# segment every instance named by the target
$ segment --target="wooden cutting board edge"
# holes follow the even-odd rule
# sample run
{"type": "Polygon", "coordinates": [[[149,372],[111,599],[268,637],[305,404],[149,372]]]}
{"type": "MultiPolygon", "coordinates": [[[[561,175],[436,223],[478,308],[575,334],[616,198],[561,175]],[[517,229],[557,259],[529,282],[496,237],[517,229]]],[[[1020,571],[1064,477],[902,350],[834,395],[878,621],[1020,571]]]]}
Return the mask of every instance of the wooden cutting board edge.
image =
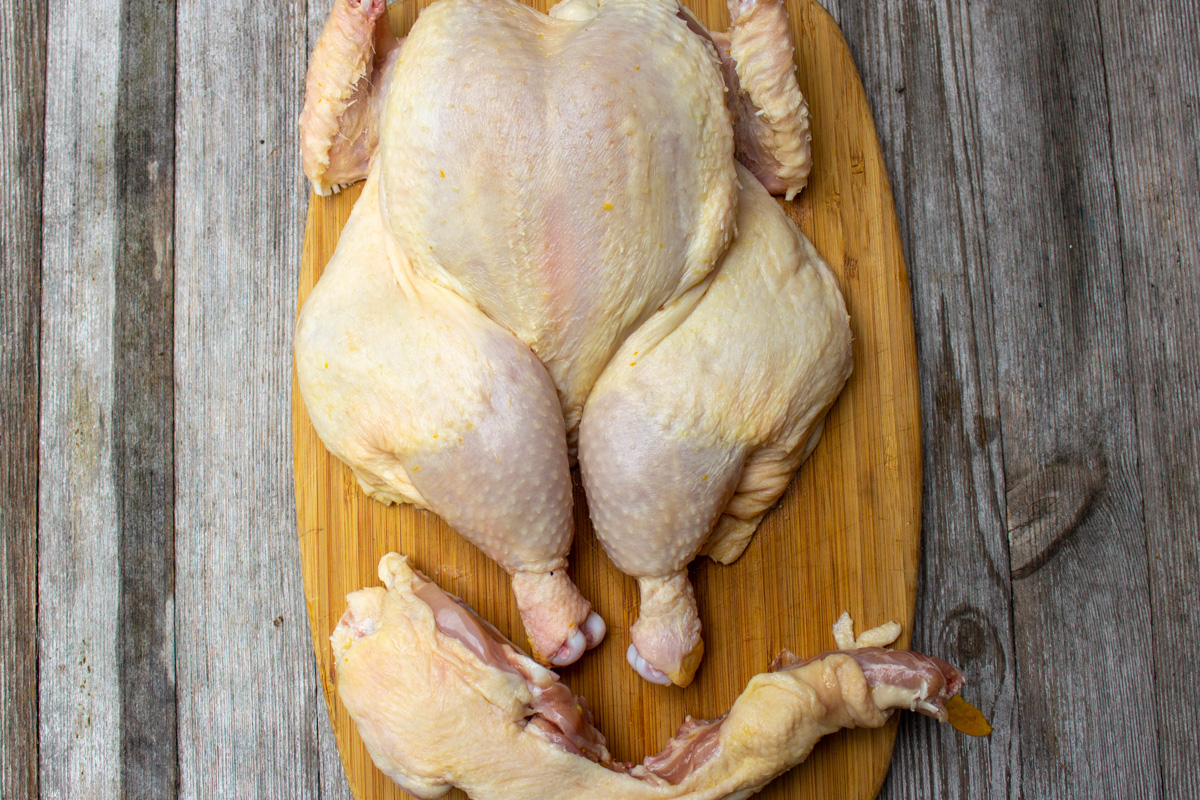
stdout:
{"type": "MultiPolygon", "coordinates": [[[[894,202],[865,93],[847,45],[835,21],[812,0],[788,0],[802,84],[814,112],[814,182],[797,203],[783,206],[831,263],[845,292],[856,336],[854,381],[864,371],[865,357],[874,359],[891,379],[892,396],[878,398],[902,424],[890,433],[896,440],[883,445],[887,473],[895,474],[896,536],[892,556],[899,558],[900,597],[894,593],[890,616],[903,624],[902,646],[911,639],[920,544],[921,458],[919,386],[910,294],[894,202]],[[813,195],[821,188],[823,171],[838,174],[837,188],[821,201],[840,208],[847,203],[845,188],[860,185],[878,203],[854,221],[869,231],[867,240],[880,244],[879,258],[857,258],[846,246],[840,264],[813,225],[813,195]],[[848,108],[855,109],[859,136],[848,145],[849,159],[822,159],[831,141],[823,142],[822,127],[852,132],[850,127],[822,125],[820,94],[808,85],[829,74],[837,74],[838,117],[848,108]],[[889,299],[886,318],[866,320],[855,314],[856,300],[863,290],[889,299]],[[869,354],[860,352],[862,340],[880,340],[875,334],[859,335],[862,324],[883,325],[883,347],[869,354]]],[[[331,595],[334,584],[351,589],[375,583],[370,577],[355,585],[333,575],[347,570],[331,540],[330,514],[357,519],[360,515],[344,506],[378,505],[363,497],[344,467],[341,475],[313,433],[293,375],[293,416],[298,524],[307,608],[321,680],[343,763],[355,798],[406,797],[373,767],[336,694],[328,637],[345,601],[331,595]]],[[[896,729],[894,719],[882,730],[838,734],[851,743],[820,744],[807,764],[792,773],[816,773],[840,766],[826,781],[819,773],[803,781],[780,779],[766,789],[762,797],[875,797],[886,775],[896,729]]],[[[333,198],[311,197],[306,226],[298,310],[323,268],[360,189],[358,185],[333,198]]],[[[750,551],[763,539],[773,518],[796,504],[797,484],[816,468],[822,451],[829,449],[824,440],[776,509],[769,514],[750,551]]],[[[728,23],[724,2],[688,3],[712,29],[723,29],[728,23]]],[[[391,8],[394,29],[406,32],[427,0],[410,1],[391,8]]],[[[486,577],[484,591],[508,591],[486,577]]],[[[864,611],[857,611],[858,622],[877,625],[881,618],[862,619],[864,611]]],[[[830,428],[852,385],[830,415],[830,428]]],[[[620,721],[601,722],[607,734],[620,721]]],[[[610,620],[611,637],[622,630],[610,620]]],[[[864,592],[859,606],[870,611],[864,592]]],[[[412,526],[412,509],[402,513],[412,526]]],[[[430,525],[416,522],[426,536],[430,525]]],[[[760,653],[763,664],[774,653],[760,653]]],[[[375,534],[371,545],[388,536],[375,534]]],[[[631,673],[620,679],[636,682],[631,673]]]]}

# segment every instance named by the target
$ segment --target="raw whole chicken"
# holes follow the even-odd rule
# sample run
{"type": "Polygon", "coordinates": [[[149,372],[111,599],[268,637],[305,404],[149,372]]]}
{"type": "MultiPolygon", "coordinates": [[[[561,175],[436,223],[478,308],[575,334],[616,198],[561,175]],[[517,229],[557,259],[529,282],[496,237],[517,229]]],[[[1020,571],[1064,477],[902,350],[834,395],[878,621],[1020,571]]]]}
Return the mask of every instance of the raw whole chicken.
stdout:
{"type": "Polygon", "coordinates": [[[945,721],[946,703],[964,685],[961,672],[946,662],[916,653],[882,649],[898,631],[898,625],[886,633],[870,631],[855,640],[845,634],[849,618],[840,619],[839,651],[802,661],[785,650],[769,672],[755,675],[724,717],[705,721],[688,718],[662,752],[635,766],[613,761],[584,704],[552,672],[538,665],[457,600],[413,570],[405,558],[392,552],[381,560],[378,573],[386,588],[367,588],[347,596],[348,608],[331,638],[337,670],[337,689],[376,765],[402,788],[420,798],[437,798],[458,785],[476,800],[618,800],[747,798],[776,776],[804,760],[820,738],[842,728],[882,726],[893,709],[906,708],[945,721]],[[436,698],[440,713],[430,714],[430,698],[436,698]]]}
{"type": "Polygon", "coordinates": [[[767,193],[794,194],[805,186],[810,166],[807,108],[797,86],[783,0],[730,0],[731,29],[709,33],[675,0],[565,0],[545,15],[511,0],[441,0],[424,11],[403,42],[376,24],[385,10],[382,0],[337,0],[310,66],[301,125],[303,164],[318,194],[367,178],[335,253],[299,316],[295,349],[299,386],[313,425],[330,451],[349,465],[366,493],[386,502],[410,502],[436,513],[509,572],[533,655],[545,664],[569,664],[604,636],[606,626],[567,576],[566,559],[572,536],[570,465],[577,454],[598,536],[617,566],[640,580],[643,614],[633,631],[628,661],[647,680],[687,685],[704,651],[686,566],[701,550],[726,563],[736,558],[820,435],[822,419],[850,373],[850,337],[845,308],[830,271],[767,193]]]}

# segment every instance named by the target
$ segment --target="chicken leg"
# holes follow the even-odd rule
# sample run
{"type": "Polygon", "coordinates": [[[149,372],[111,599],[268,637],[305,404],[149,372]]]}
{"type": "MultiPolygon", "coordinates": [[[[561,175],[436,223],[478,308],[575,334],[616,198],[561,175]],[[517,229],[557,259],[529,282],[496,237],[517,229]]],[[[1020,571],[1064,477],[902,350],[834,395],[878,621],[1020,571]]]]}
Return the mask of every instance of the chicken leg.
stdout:
{"type": "Polygon", "coordinates": [[[298,322],[295,347],[298,382],[313,426],[330,451],[351,467],[366,493],[385,502],[407,502],[432,510],[509,572],[534,655],[552,664],[569,664],[604,636],[604,625],[567,576],[565,558],[573,535],[571,490],[564,425],[555,389],[544,367],[522,343],[455,294],[414,275],[382,226],[376,167],[371,174],[324,275],[305,304],[298,322]]]}
{"type": "Polygon", "coordinates": [[[641,598],[640,617],[631,629],[630,663],[644,677],[655,682],[688,685],[704,651],[695,599],[686,574],[687,564],[702,550],[724,564],[737,560],[764,514],[781,496],[796,469],[816,445],[825,413],[851,372],[850,332],[844,303],[830,269],[753,176],[740,165],[739,232],[702,300],[682,324],[663,337],[652,322],[630,337],[597,382],[586,406],[580,431],[580,462],[595,532],[617,568],[638,579],[641,598]]]}

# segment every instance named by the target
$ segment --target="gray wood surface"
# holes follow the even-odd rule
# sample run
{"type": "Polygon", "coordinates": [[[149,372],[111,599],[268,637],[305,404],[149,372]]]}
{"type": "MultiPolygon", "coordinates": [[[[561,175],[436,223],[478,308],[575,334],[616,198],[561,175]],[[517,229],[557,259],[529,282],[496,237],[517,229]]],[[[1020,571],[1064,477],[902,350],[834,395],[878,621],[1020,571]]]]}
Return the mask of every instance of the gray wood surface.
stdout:
{"type": "Polygon", "coordinates": [[[0,184],[8,188],[0,196],[0,517],[0,798],[35,796],[38,785],[37,702],[37,615],[36,611],[39,365],[38,360],[42,247],[41,224],[46,52],[46,5],[12,0],[0,0],[0,84],[9,88],[6,100],[0,104],[0,184]]]}
{"type": "Polygon", "coordinates": [[[882,793],[884,797],[978,798],[1017,795],[1020,772],[1017,675],[1011,615],[1012,595],[1005,521],[1005,487],[995,351],[996,327],[989,282],[986,231],[975,142],[969,64],[963,51],[961,9],[943,4],[840,4],[831,11],[839,19],[867,89],[893,187],[909,271],[920,365],[924,470],[922,559],[913,647],[949,657],[970,675],[970,697],[991,720],[995,732],[986,740],[972,739],[919,719],[902,719],[891,773],[882,793]]]}
{"type": "Polygon", "coordinates": [[[113,420],[114,476],[117,497],[120,598],[117,658],[120,685],[122,797],[129,799],[174,797],[178,782],[174,601],[174,472],[173,279],[175,72],[174,8],[156,0],[129,0],[122,6],[120,75],[113,166],[117,181],[114,304],[113,420]]]}
{"type": "MultiPolygon", "coordinates": [[[[10,189],[0,201],[0,674],[0,797],[349,798],[313,667],[294,532],[290,432],[291,333],[307,191],[299,169],[295,132],[305,67],[330,0],[273,4],[0,0],[0,176],[10,189]]],[[[905,718],[883,797],[1200,797],[1196,628],[1200,626],[1200,285],[1200,6],[1195,2],[889,0],[872,3],[829,2],[860,67],[891,174],[910,270],[918,340],[925,449],[924,538],[915,645],[961,663],[996,732],[987,740],[968,739],[919,717],[905,718]]]]}
{"type": "Polygon", "coordinates": [[[215,2],[181,4],[177,7],[174,340],[175,410],[175,652],[179,729],[179,794],[184,797],[317,798],[322,792],[317,713],[326,713],[318,703],[312,646],[305,616],[292,497],[290,427],[291,339],[305,204],[298,159],[296,127],[306,63],[306,8],[302,2],[258,4],[215,2]]]}
{"type": "Polygon", "coordinates": [[[118,185],[114,164],[120,72],[119,5],[95,0],[76,4],[54,4],[49,8],[46,80],[40,371],[40,450],[38,526],[38,578],[40,791],[46,798],[117,798],[121,788],[120,750],[121,722],[118,620],[121,598],[118,556],[119,521],[113,453],[115,256],[118,213],[118,185]],[[88,101],[80,103],[79,84],[86,76],[88,101]]]}
{"type": "Polygon", "coordinates": [[[1200,708],[1200,689],[1170,650],[1200,627],[1200,439],[1200,378],[1193,365],[1200,342],[1200,164],[1196,154],[1200,135],[1200,28],[1195,21],[1200,11],[1193,3],[1109,3],[1100,6],[1104,61],[1108,68],[1113,164],[1119,219],[1116,233],[1127,305],[1134,409],[1139,434],[1138,461],[1149,572],[1157,736],[1164,792],[1178,797],[1200,797],[1200,772],[1194,767],[1200,752],[1200,723],[1190,710],[1200,708]]]}

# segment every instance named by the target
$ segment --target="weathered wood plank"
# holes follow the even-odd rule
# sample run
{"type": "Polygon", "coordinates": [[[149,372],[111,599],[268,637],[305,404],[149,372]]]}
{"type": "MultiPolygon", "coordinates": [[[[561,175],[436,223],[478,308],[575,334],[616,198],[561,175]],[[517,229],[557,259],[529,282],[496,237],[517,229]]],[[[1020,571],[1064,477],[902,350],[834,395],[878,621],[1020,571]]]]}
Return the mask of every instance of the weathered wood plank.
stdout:
{"type": "Polygon", "coordinates": [[[971,680],[965,695],[988,714],[995,729],[989,740],[973,740],[919,718],[902,719],[891,771],[880,797],[1003,797],[1017,794],[1013,783],[1019,775],[1016,670],[1010,615],[1011,591],[1003,513],[1004,484],[999,431],[993,312],[990,301],[973,99],[966,79],[970,54],[963,51],[960,9],[948,3],[839,4],[840,22],[863,76],[893,184],[909,268],[920,362],[924,464],[922,562],[913,645],[961,664],[971,680]]]}
{"type": "Polygon", "coordinates": [[[175,7],[161,0],[124,0],[121,4],[120,69],[113,167],[117,182],[112,430],[114,478],[118,499],[120,590],[117,654],[120,689],[120,746],[123,799],[175,797],[177,784],[174,597],[173,262],[175,7]]]}
{"type": "Polygon", "coordinates": [[[1008,530],[1010,536],[1021,742],[1021,786],[1026,797],[1161,796],[1155,717],[1146,699],[1154,682],[1149,589],[1132,391],[1127,379],[1137,355],[1129,343],[1110,144],[1106,73],[1095,6],[1055,0],[1036,4],[1012,2],[986,7],[963,4],[963,35],[971,55],[960,81],[973,88],[976,144],[982,182],[982,224],[994,314],[1008,530]]]}
{"type": "Polygon", "coordinates": [[[171,285],[174,9],[159,2],[128,1],[52,9],[46,135],[42,377],[42,452],[39,557],[42,794],[51,797],[173,797],[176,784],[173,636],[171,285]],[[80,102],[79,86],[88,85],[88,102],[80,102]]]}
{"type": "Polygon", "coordinates": [[[1129,383],[1133,387],[1140,444],[1139,461],[1150,570],[1158,737],[1164,791],[1174,798],[1200,798],[1200,775],[1194,767],[1200,750],[1200,727],[1193,710],[1200,706],[1200,690],[1189,669],[1200,652],[1194,633],[1200,626],[1200,403],[1200,380],[1193,364],[1200,347],[1200,284],[1197,279],[1200,248],[1200,131],[1197,113],[1200,108],[1200,41],[1196,35],[1200,5],[1194,2],[1099,3],[1103,61],[1106,71],[1124,291],[1127,298],[1131,349],[1129,383]]]}
{"type": "Polygon", "coordinates": [[[176,592],[180,794],[185,797],[305,798],[318,796],[320,785],[316,698],[312,647],[305,620],[294,524],[289,426],[292,331],[306,189],[299,169],[296,130],[305,67],[307,11],[303,2],[252,4],[226,1],[179,4],[177,29],[175,294],[176,592]]]}
{"type": "Polygon", "coordinates": [[[38,558],[39,571],[40,789],[42,798],[117,798],[120,790],[120,746],[118,502],[113,470],[114,255],[118,189],[113,165],[120,66],[119,5],[100,1],[49,5],[46,97],[40,379],[41,393],[38,558]],[[81,98],[80,85],[87,85],[86,102],[81,98]]]}
{"type": "Polygon", "coordinates": [[[0,197],[0,487],[0,665],[0,798],[36,797],[38,791],[37,688],[37,588],[38,364],[40,305],[42,178],[44,129],[47,4],[34,0],[3,0],[0,4],[0,85],[7,87],[6,101],[0,104],[0,185],[11,188],[0,197]]]}
{"type": "Polygon", "coordinates": [[[306,31],[305,54],[305,66],[307,69],[307,60],[314,49],[328,19],[333,5],[333,0],[308,0],[306,8],[306,31]]]}
{"type": "Polygon", "coordinates": [[[339,754],[327,703],[314,665],[313,678],[316,698],[317,746],[320,759],[320,797],[324,800],[353,800],[342,761],[339,754]]]}

